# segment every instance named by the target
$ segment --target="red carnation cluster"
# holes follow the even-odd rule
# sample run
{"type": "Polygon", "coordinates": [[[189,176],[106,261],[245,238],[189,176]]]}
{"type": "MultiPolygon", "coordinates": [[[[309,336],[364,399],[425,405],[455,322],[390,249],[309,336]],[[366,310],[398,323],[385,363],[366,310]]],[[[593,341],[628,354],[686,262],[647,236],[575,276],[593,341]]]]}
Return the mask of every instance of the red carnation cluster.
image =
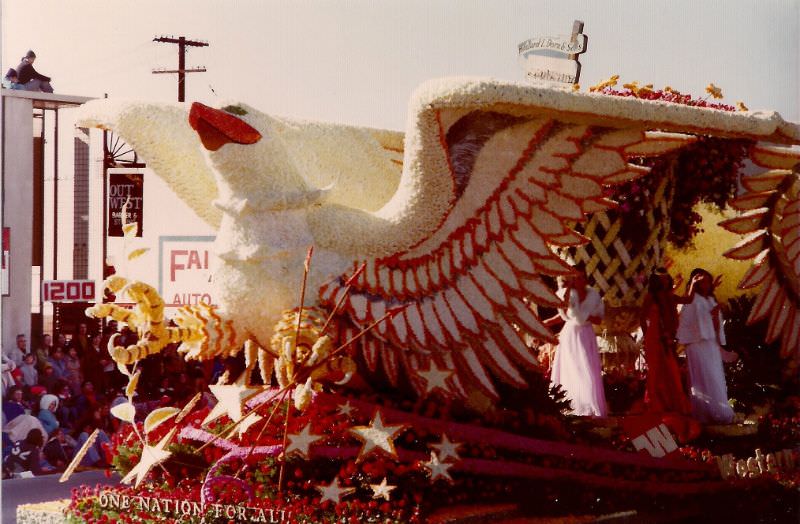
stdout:
{"type": "Polygon", "coordinates": [[[619,215],[622,221],[620,234],[634,249],[643,247],[650,233],[650,229],[641,227],[642,219],[650,213],[654,213],[655,224],[669,220],[668,240],[679,249],[690,246],[693,238],[701,231],[700,224],[702,218],[694,209],[700,203],[710,204],[721,210],[725,208],[728,201],[736,196],[741,169],[750,144],[744,140],[726,140],[700,136],[695,142],[684,147],[673,156],[654,159],[641,159],[639,163],[650,168],[650,173],[636,180],[608,189],[607,196],[619,203],[618,207],[608,212],[610,216],[619,215]],[[658,187],[666,177],[670,177],[663,198],[673,197],[666,216],[662,216],[655,200],[658,187]]]}

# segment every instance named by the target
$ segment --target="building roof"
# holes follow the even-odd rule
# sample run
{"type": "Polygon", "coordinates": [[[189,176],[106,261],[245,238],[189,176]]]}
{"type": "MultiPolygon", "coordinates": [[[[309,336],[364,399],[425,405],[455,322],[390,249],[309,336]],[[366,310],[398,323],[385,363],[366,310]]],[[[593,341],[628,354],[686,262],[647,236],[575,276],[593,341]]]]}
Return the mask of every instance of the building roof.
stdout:
{"type": "Polygon", "coordinates": [[[35,109],[50,109],[54,110],[66,107],[70,107],[79,106],[93,99],[92,97],[85,97],[55,93],[48,93],[31,91],[19,90],[1,89],[0,95],[4,97],[27,99],[31,100],[35,109]]]}

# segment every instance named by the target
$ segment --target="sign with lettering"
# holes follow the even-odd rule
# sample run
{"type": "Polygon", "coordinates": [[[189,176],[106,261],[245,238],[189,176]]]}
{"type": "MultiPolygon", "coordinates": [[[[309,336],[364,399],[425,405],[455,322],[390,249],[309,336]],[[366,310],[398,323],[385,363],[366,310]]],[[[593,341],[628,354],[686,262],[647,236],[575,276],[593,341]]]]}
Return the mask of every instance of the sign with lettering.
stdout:
{"type": "Polygon", "coordinates": [[[122,237],[124,233],[122,226],[123,222],[122,217],[123,208],[126,204],[126,224],[136,224],[136,236],[141,238],[143,229],[143,185],[144,173],[142,169],[120,168],[108,169],[107,207],[108,211],[108,237],[122,237]]]}
{"type": "Polygon", "coordinates": [[[756,478],[766,474],[776,474],[782,471],[790,471],[796,468],[798,461],[795,450],[787,449],[764,455],[761,449],[755,449],[755,456],[737,460],[730,453],[716,458],[717,464],[723,479],[750,478],[756,478]]]}
{"type": "Polygon", "coordinates": [[[94,280],[46,280],[42,282],[42,302],[55,302],[86,301],[91,302],[95,301],[96,295],[96,284],[94,280]]]}
{"type": "Polygon", "coordinates": [[[547,50],[554,51],[566,54],[579,54],[586,51],[587,37],[583,34],[577,34],[573,40],[573,35],[563,35],[533,38],[525,41],[518,45],[518,50],[520,54],[533,50],[547,50]]]}
{"type": "Polygon", "coordinates": [[[588,37],[582,33],[584,23],[576,20],[573,25],[572,35],[564,35],[537,37],[526,40],[518,45],[519,60],[526,73],[526,78],[534,80],[576,84],[579,79],[581,65],[578,60],[578,56],[586,51],[588,37]]]}
{"type": "Polygon", "coordinates": [[[200,303],[215,304],[212,282],[212,275],[217,265],[217,259],[212,252],[214,237],[176,236],[161,236],[159,240],[159,291],[164,300],[167,307],[178,307],[186,305],[195,305],[200,303]]]}
{"type": "Polygon", "coordinates": [[[536,56],[532,55],[528,60],[528,66],[526,76],[529,79],[542,80],[563,83],[575,83],[579,75],[579,63],[573,60],[569,60],[543,56],[536,56]]]}
{"type": "Polygon", "coordinates": [[[291,512],[284,509],[245,506],[241,505],[197,502],[190,500],[148,496],[144,495],[136,496],[116,493],[112,491],[104,491],[97,496],[100,507],[118,512],[129,512],[144,513],[163,518],[165,521],[180,522],[184,521],[215,522],[219,521],[243,523],[277,523],[293,521],[291,512]]]}

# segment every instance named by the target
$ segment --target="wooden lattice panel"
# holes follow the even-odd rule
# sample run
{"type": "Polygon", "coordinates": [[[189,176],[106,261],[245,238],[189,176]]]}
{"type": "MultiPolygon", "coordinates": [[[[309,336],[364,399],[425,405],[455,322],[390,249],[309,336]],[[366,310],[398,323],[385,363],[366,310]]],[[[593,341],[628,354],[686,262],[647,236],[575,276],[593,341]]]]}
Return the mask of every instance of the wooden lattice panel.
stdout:
{"type": "Polygon", "coordinates": [[[641,249],[637,251],[631,242],[623,240],[620,235],[623,218],[612,212],[600,211],[591,215],[582,233],[592,240],[585,245],[567,251],[563,254],[570,262],[584,265],[591,284],[599,289],[607,306],[614,308],[638,307],[641,303],[645,292],[646,278],[662,261],[665,244],[669,229],[669,212],[674,190],[674,179],[671,171],[659,183],[646,206],[641,227],[648,230],[649,234],[641,249]],[[657,216],[664,217],[658,221],[657,216]]]}

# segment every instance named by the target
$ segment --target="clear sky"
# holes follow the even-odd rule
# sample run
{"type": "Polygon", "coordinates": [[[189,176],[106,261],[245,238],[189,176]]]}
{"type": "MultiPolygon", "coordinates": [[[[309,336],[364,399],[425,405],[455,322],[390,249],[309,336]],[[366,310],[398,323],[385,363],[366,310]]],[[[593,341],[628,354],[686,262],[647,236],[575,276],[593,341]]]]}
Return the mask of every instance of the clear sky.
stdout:
{"type": "Polygon", "coordinates": [[[636,0],[359,0],[355,1],[251,0],[224,1],[214,0],[2,0],[2,68],[14,67],[29,47],[37,51],[36,69],[52,77],[56,91],[73,95],[176,100],[176,75],[152,75],[152,67],[177,67],[177,46],[151,42],[157,35],[180,35],[209,41],[210,47],[190,50],[188,66],[206,65],[208,72],[188,75],[187,100],[238,99],[271,113],[397,129],[404,128],[408,97],[416,85],[432,77],[466,75],[522,80],[515,45],[531,36],[569,33],[574,19],[584,20],[589,49],[582,59],[584,88],[617,72],[624,81],[636,80],[699,95],[710,81],[721,87],[729,104],[742,99],[751,109],[775,109],[788,119],[798,120],[798,33],[800,6],[796,0],[675,0],[655,2],[636,0]]]}

